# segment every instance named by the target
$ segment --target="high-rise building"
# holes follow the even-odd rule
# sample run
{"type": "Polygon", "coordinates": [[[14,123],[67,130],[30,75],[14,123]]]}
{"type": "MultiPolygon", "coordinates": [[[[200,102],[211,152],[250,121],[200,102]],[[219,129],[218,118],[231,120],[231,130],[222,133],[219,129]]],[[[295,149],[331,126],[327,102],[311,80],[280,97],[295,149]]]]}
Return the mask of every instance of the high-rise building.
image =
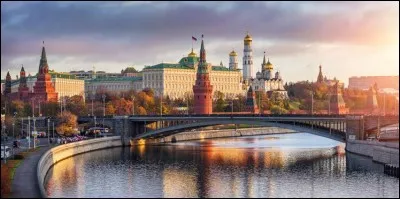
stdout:
{"type": "Polygon", "coordinates": [[[249,80],[251,77],[252,79],[253,69],[253,59],[252,42],[252,38],[247,32],[247,34],[244,39],[243,64],[243,80],[249,80]]]}
{"type": "Polygon", "coordinates": [[[209,70],[211,68],[211,64],[206,63],[206,50],[205,52],[203,37],[202,39],[200,53],[200,58],[197,71],[195,85],[193,85],[194,101],[194,113],[197,114],[212,114],[212,93],[213,87],[210,83],[210,79],[209,70]]]}

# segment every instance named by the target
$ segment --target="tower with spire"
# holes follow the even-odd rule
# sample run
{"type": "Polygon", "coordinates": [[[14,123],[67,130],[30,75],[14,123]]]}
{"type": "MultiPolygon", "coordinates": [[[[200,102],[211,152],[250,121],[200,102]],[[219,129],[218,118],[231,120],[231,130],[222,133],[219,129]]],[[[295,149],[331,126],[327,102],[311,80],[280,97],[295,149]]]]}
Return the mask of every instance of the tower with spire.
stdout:
{"type": "Polygon", "coordinates": [[[43,43],[42,52],[39,67],[39,72],[37,78],[37,80],[33,88],[34,90],[34,98],[41,102],[45,102],[50,101],[56,102],[58,99],[58,95],[55,91],[55,88],[51,80],[51,75],[47,72],[49,71],[49,67],[47,62],[46,51],[45,53],[44,41],[43,43]]]}
{"type": "Polygon", "coordinates": [[[323,83],[324,82],[324,78],[322,72],[322,67],[323,66],[319,65],[319,73],[317,79],[317,83],[323,83]]]}
{"type": "Polygon", "coordinates": [[[200,53],[200,59],[198,63],[196,78],[195,85],[193,86],[194,100],[194,114],[212,114],[212,95],[213,87],[210,83],[210,80],[208,68],[208,64],[206,61],[206,52],[204,47],[203,34],[202,37],[200,53]]]}
{"type": "Polygon", "coordinates": [[[229,58],[229,70],[237,70],[238,68],[238,61],[237,54],[233,49],[231,53],[230,51],[229,58]]]}
{"type": "Polygon", "coordinates": [[[252,52],[253,54],[252,47],[252,38],[247,32],[247,34],[244,39],[244,44],[243,67],[243,78],[244,80],[248,80],[252,78],[253,70],[253,57],[252,52]]]}
{"type": "Polygon", "coordinates": [[[370,86],[367,97],[367,112],[371,114],[375,114],[379,112],[379,110],[377,98],[376,94],[377,92],[377,85],[376,83],[372,86],[370,86]]]}
{"type": "Polygon", "coordinates": [[[245,110],[246,112],[250,112],[254,114],[260,113],[259,112],[259,110],[257,104],[255,100],[255,93],[252,88],[250,85],[247,93],[247,96],[245,106],[245,110]]]}
{"type": "Polygon", "coordinates": [[[29,89],[27,85],[27,83],[26,74],[23,65],[20,72],[19,86],[18,88],[19,98],[20,99],[25,99],[25,101],[27,101],[29,97],[29,89]]]}
{"type": "Polygon", "coordinates": [[[4,94],[5,96],[11,93],[11,83],[12,79],[11,81],[11,76],[8,70],[6,77],[5,87],[4,94]]]}
{"type": "Polygon", "coordinates": [[[349,111],[348,107],[347,109],[346,107],[344,99],[343,100],[341,89],[339,85],[338,86],[339,82],[336,82],[336,83],[332,88],[331,90],[333,94],[330,99],[330,103],[331,111],[333,114],[347,114],[349,111]]]}

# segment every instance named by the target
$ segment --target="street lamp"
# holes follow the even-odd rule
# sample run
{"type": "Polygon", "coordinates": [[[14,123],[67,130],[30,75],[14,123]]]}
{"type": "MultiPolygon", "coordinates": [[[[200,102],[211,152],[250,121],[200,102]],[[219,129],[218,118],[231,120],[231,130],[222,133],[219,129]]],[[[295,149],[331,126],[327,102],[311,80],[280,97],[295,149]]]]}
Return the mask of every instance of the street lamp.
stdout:
{"type": "Polygon", "coordinates": [[[132,98],[132,115],[134,115],[134,100],[135,98],[133,94],[131,98],[132,98]]]}
{"type": "Polygon", "coordinates": [[[105,97],[107,97],[103,94],[102,96],[104,108],[103,111],[103,118],[105,115],[105,97]]]}
{"type": "Polygon", "coordinates": [[[53,140],[55,143],[54,130],[54,121],[52,122],[53,130],[53,140]]]}
{"type": "Polygon", "coordinates": [[[162,102],[163,104],[162,100],[163,96],[162,98],[162,93],[160,96],[160,115],[162,118],[162,102]]]}
{"type": "Polygon", "coordinates": [[[50,145],[50,131],[49,130],[50,118],[48,118],[47,122],[48,126],[47,124],[48,128],[47,134],[49,147],[50,145]]]}
{"type": "Polygon", "coordinates": [[[27,131],[28,137],[28,146],[29,144],[28,148],[30,149],[30,140],[31,142],[30,137],[31,133],[30,128],[30,116],[28,116],[28,133],[27,131]]]}
{"type": "Polygon", "coordinates": [[[34,130],[35,134],[34,137],[34,141],[33,146],[35,150],[36,147],[36,141],[37,135],[35,121],[36,123],[36,119],[37,118],[33,117],[34,125],[34,130]]]}
{"type": "Polygon", "coordinates": [[[311,115],[313,115],[313,98],[314,94],[312,90],[311,93],[311,98],[312,96],[311,105],[311,115]]]}
{"type": "Polygon", "coordinates": [[[93,109],[93,104],[94,96],[92,92],[91,97],[92,105],[91,103],[92,107],[92,116],[94,116],[93,109]]]}
{"type": "Polygon", "coordinates": [[[386,94],[384,91],[384,117],[386,114],[386,94]]]}
{"type": "Polygon", "coordinates": [[[331,97],[331,93],[329,93],[328,96],[329,96],[328,105],[328,115],[330,115],[330,103],[331,97]]]}

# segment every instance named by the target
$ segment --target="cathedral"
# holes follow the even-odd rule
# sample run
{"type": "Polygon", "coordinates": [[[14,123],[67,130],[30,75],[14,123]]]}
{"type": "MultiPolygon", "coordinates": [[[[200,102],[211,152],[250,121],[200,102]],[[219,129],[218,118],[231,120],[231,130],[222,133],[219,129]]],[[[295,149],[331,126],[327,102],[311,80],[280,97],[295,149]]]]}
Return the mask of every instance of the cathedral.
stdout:
{"type": "Polygon", "coordinates": [[[265,92],[270,96],[274,93],[278,93],[281,98],[284,99],[288,99],[287,91],[285,90],[284,86],[284,82],[281,76],[279,71],[276,71],[274,75],[273,67],[274,67],[269,60],[266,63],[265,51],[264,54],[263,62],[261,65],[261,73],[260,71],[256,73],[256,77],[255,79],[251,79],[249,83],[253,88],[253,90],[257,91],[261,91],[265,92]]]}

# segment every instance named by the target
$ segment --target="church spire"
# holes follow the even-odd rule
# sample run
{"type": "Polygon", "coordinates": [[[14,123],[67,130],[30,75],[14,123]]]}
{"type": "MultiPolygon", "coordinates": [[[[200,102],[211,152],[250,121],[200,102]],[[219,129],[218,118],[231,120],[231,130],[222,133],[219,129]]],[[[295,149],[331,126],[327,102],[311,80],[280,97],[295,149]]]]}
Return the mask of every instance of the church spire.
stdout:
{"type": "Polygon", "coordinates": [[[265,50],[264,52],[263,65],[266,64],[265,54],[265,50]]]}
{"type": "Polygon", "coordinates": [[[41,56],[39,68],[39,74],[42,73],[47,73],[48,71],[48,66],[46,53],[44,43],[44,42],[43,40],[43,44],[41,56]]]}
{"type": "Polygon", "coordinates": [[[200,51],[200,62],[202,63],[206,63],[206,54],[204,46],[204,42],[203,39],[204,35],[202,34],[201,48],[200,51]]]}
{"type": "Polygon", "coordinates": [[[323,66],[319,65],[319,72],[317,80],[317,83],[322,83],[324,80],[322,73],[322,67],[323,66]]]}

